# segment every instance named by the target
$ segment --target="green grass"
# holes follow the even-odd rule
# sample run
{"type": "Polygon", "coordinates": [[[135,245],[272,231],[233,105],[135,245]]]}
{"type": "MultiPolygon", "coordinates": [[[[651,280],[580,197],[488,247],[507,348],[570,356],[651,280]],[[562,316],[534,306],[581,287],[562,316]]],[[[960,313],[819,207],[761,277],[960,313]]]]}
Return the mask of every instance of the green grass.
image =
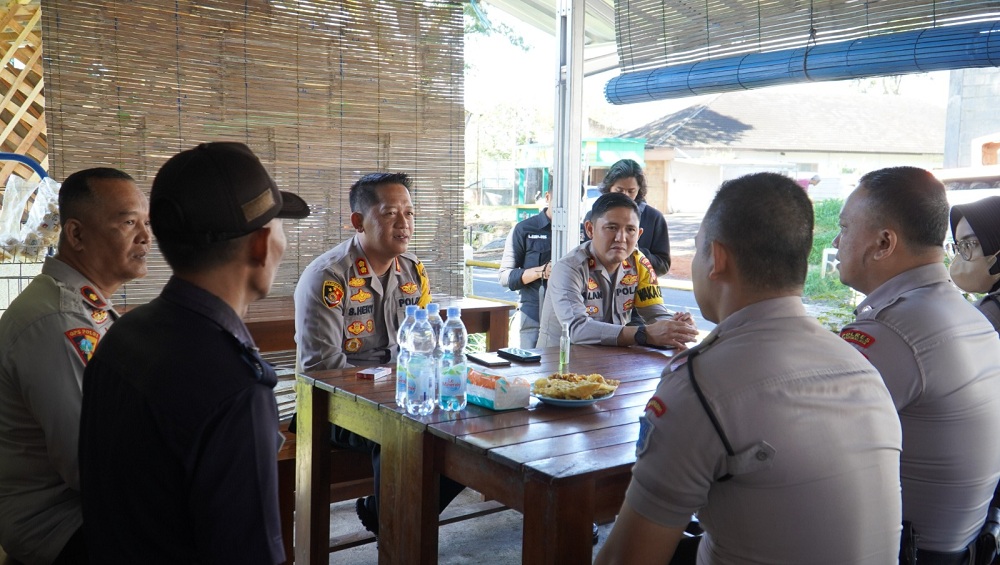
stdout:
{"type": "Polygon", "coordinates": [[[854,291],[841,283],[836,273],[830,273],[825,277],[819,276],[823,250],[832,246],[832,242],[839,231],[839,214],[844,201],[838,200],[826,200],[815,203],[814,209],[815,219],[813,244],[809,257],[809,269],[805,283],[804,296],[807,301],[824,306],[824,313],[818,317],[819,321],[832,330],[837,331],[848,322],[853,320],[853,307],[854,291]]]}

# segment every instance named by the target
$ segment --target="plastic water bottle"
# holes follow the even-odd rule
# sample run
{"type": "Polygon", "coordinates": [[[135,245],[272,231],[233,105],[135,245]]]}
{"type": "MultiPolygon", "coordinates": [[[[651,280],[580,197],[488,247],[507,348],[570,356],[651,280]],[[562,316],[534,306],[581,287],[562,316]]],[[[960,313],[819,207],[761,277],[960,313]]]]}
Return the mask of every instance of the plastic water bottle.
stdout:
{"type": "Polygon", "coordinates": [[[439,342],[442,353],[440,361],[438,403],[443,411],[456,411],[464,409],[467,403],[466,396],[467,362],[465,352],[467,341],[467,332],[461,317],[461,310],[456,307],[449,307],[447,311],[447,319],[440,333],[439,342]]]}
{"type": "Polygon", "coordinates": [[[397,332],[397,341],[398,347],[396,371],[396,403],[401,408],[405,408],[406,403],[407,383],[407,365],[410,353],[410,334],[415,323],[415,315],[419,308],[417,305],[407,305],[405,311],[405,317],[397,332]]]}
{"type": "Polygon", "coordinates": [[[570,350],[571,346],[570,329],[569,323],[562,323],[562,329],[560,339],[559,373],[567,373],[567,366],[570,361],[570,350]]]}
{"type": "Polygon", "coordinates": [[[442,352],[439,342],[439,337],[445,321],[440,317],[440,306],[436,303],[431,303],[426,306],[428,314],[428,321],[431,325],[435,341],[435,347],[433,356],[435,369],[434,380],[432,391],[432,396],[436,401],[438,397],[438,389],[440,382],[440,363],[442,352]]]}
{"type": "Polygon", "coordinates": [[[417,415],[427,415],[433,412],[435,405],[433,386],[433,380],[435,368],[433,353],[436,341],[432,328],[427,318],[427,310],[417,310],[416,315],[416,321],[410,333],[410,342],[411,348],[407,365],[406,411],[410,414],[417,415]]]}

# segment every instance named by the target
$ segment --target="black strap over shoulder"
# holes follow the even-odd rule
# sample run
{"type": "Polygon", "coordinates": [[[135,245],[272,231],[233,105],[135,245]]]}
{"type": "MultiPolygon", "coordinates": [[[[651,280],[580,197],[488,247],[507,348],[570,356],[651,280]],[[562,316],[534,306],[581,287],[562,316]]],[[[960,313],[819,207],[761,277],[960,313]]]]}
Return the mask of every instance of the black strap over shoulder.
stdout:
{"type": "MultiPolygon", "coordinates": [[[[687,362],[689,378],[690,382],[702,406],[709,418],[719,437],[722,442],[727,453],[731,457],[735,455],[734,451],[715,414],[709,405],[701,389],[696,381],[693,366],[695,358],[700,352],[698,351],[693,351],[688,358],[687,362]]],[[[715,479],[719,482],[725,482],[732,478],[731,473],[727,473],[722,476],[715,479]]]]}

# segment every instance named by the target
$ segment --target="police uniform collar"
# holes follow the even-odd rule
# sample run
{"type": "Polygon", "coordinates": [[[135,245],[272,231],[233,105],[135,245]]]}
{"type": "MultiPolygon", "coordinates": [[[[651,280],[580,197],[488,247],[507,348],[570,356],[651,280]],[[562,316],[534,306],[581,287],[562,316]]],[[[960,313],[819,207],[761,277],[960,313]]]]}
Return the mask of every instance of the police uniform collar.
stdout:
{"type": "Polygon", "coordinates": [[[97,286],[69,264],[56,257],[47,257],[42,268],[42,273],[62,283],[73,295],[77,303],[82,302],[92,309],[104,309],[111,310],[112,306],[109,299],[101,294],[97,286]]]}
{"type": "Polygon", "coordinates": [[[944,264],[935,262],[917,267],[903,272],[886,281],[865,298],[854,311],[855,315],[871,313],[873,315],[897,301],[904,292],[934,284],[947,283],[950,279],[948,271],[944,264]]]}

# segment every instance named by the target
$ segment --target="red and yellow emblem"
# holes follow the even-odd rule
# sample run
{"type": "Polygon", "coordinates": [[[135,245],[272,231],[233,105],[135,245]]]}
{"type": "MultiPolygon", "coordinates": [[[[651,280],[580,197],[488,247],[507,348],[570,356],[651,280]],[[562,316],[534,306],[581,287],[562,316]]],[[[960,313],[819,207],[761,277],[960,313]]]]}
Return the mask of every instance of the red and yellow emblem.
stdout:
{"type": "Polygon", "coordinates": [[[623,268],[628,269],[632,268],[627,258],[626,260],[623,260],[622,264],[623,268]]]}
{"type": "Polygon", "coordinates": [[[599,308],[596,306],[592,305],[588,305],[586,308],[586,314],[590,316],[591,316],[595,315],[599,313],[599,308]]]}
{"type": "Polygon", "coordinates": [[[365,279],[358,277],[351,277],[348,282],[348,285],[353,288],[359,288],[365,286],[365,279]]]}
{"type": "Polygon", "coordinates": [[[323,284],[322,294],[324,302],[328,308],[334,308],[340,305],[344,296],[344,291],[342,285],[336,281],[326,280],[323,284]]]}
{"type": "Polygon", "coordinates": [[[356,260],[355,264],[358,273],[362,275],[368,275],[370,271],[369,270],[367,263],[365,259],[360,258],[356,260]]]}
{"type": "Polygon", "coordinates": [[[593,278],[589,278],[587,282],[587,289],[590,290],[595,290],[599,287],[597,283],[593,278]]]}
{"type": "Polygon", "coordinates": [[[864,332],[853,329],[844,329],[840,334],[841,338],[848,342],[859,346],[863,348],[867,348],[875,342],[875,338],[864,332]]]}
{"type": "Polygon", "coordinates": [[[350,297],[350,300],[361,303],[369,300],[372,296],[372,294],[360,288],[357,292],[350,297]]]}
{"type": "Polygon", "coordinates": [[[648,270],[650,277],[650,284],[657,284],[657,276],[655,271],[648,259],[643,255],[639,260],[640,264],[648,270]]]}
{"type": "Polygon", "coordinates": [[[623,276],[621,280],[621,284],[629,286],[637,284],[638,277],[635,273],[630,273],[624,276],[623,276]]]}
{"type": "Polygon", "coordinates": [[[627,299],[623,305],[623,312],[627,312],[631,310],[632,309],[634,304],[634,300],[632,299],[627,299]]]}
{"type": "Polygon", "coordinates": [[[85,364],[91,359],[99,340],[99,335],[97,331],[91,328],[76,328],[65,332],[66,336],[85,364]]]}
{"type": "Polygon", "coordinates": [[[652,411],[656,417],[661,417],[665,413],[667,409],[666,404],[662,400],[655,396],[648,401],[644,411],[652,411]]]}
{"type": "Polygon", "coordinates": [[[365,324],[361,322],[356,320],[346,327],[347,331],[354,335],[358,335],[365,330],[365,324]]]}
{"type": "Polygon", "coordinates": [[[344,341],[344,350],[350,353],[353,353],[359,351],[361,347],[361,340],[357,338],[352,338],[344,341]]]}
{"type": "Polygon", "coordinates": [[[107,310],[95,310],[91,312],[91,316],[95,323],[102,324],[106,322],[109,316],[107,310]]]}
{"type": "Polygon", "coordinates": [[[366,327],[368,332],[370,333],[374,333],[375,326],[374,325],[374,321],[370,319],[366,322],[366,327]]]}
{"type": "Polygon", "coordinates": [[[590,269],[594,269],[596,266],[596,261],[592,258],[588,258],[588,268],[590,269]]]}
{"type": "Polygon", "coordinates": [[[82,286],[80,291],[85,300],[94,307],[100,308],[104,308],[107,304],[93,288],[89,286],[82,286]]]}
{"type": "Polygon", "coordinates": [[[412,281],[402,284],[399,289],[406,294],[411,295],[415,293],[418,289],[418,285],[412,281]]]}

